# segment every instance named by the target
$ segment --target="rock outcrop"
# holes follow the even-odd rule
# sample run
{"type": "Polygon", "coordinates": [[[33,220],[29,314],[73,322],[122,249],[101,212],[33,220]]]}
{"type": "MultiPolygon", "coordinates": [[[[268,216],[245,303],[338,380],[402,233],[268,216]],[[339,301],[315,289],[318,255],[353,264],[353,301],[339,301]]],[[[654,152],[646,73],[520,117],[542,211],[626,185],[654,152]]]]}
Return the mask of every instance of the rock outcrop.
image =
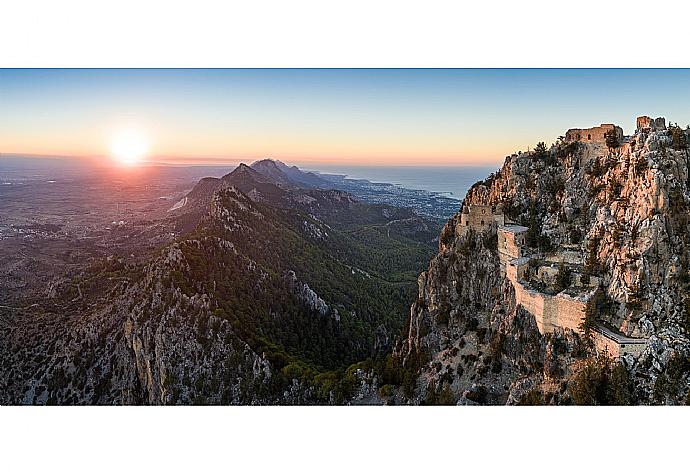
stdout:
{"type": "Polygon", "coordinates": [[[576,387],[577,374],[598,356],[582,331],[563,329],[542,336],[536,328],[533,317],[516,302],[513,288],[500,273],[496,245],[496,232],[457,231],[459,219],[471,207],[500,209],[508,220],[529,227],[525,238],[532,251],[546,260],[572,258],[573,252],[583,260],[582,271],[599,281],[603,299],[591,319],[622,335],[649,339],[640,357],[624,356],[625,384],[630,391],[627,400],[636,403],[683,403],[689,394],[690,344],[688,308],[690,249],[690,190],[686,131],[666,127],[657,119],[658,126],[645,126],[610,149],[605,142],[570,141],[507,157],[501,169],[470,189],[459,212],[442,231],[439,253],[419,280],[419,296],[411,311],[409,329],[396,354],[404,360],[424,358],[412,400],[419,403],[443,393],[461,404],[530,402],[563,403],[578,402],[576,387]]]}

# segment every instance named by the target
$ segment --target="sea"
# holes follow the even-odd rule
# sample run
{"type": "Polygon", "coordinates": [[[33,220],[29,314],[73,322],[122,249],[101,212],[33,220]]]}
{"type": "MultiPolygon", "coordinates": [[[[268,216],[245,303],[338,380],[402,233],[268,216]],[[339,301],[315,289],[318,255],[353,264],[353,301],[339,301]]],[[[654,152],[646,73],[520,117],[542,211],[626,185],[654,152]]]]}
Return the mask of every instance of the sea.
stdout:
{"type": "MultiPolygon", "coordinates": [[[[430,191],[461,201],[470,187],[476,182],[485,179],[490,173],[498,170],[500,166],[376,166],[345,166],[321,164],[299,165],[301,170],[314,171],[322,173],[344,175],[351,179],[362,179],[377,183],[387,183],[401,186],[409,189],[430,191]]],[[[0,181],[15,174],[39,173],[53,176],[58,171],[62,172],[66,169],[91,169],[84,160],[67,158],[55,159],[40,159],[16,155],[2,155],[0,159],[0,181]]],[[[193,180],[205,176],[221,176],[231,171],[236,166],[234,164],[225,166],[189,166],[188,172],[193,180]]],[[[171,166],[168,170],[183,173],[184,169],[171,166]]]]}
{"type": "Polygon", "coordinates": [[[304,170],[314,171],[327,174],[345,175],[351,179],[363,179],[378,183],[389,183],[416,190],[425,190],[442,194],[450,198],[461,200],[465,197],[467,190],[476,182],[485,179],[489,174],[498,170],[500,166],[437,166],[433,167],[413,166],[340,166],[323,165],[319,166],[305,166],[304,170]]]}

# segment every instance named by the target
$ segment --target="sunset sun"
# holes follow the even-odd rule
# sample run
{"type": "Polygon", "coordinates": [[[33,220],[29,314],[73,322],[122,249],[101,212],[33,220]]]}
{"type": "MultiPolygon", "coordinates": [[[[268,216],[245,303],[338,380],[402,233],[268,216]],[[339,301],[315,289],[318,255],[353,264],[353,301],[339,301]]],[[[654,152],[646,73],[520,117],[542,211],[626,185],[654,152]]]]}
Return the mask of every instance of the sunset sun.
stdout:
{"type": "Polygon", "coordinates": [[[121,131],[113,136],[110,143],[110,151],[112,155],[120,164],[127,165],[134,165],[143,160],[149,150],[150,144],[148,139],[141,131],[129,129],[121,131]]]}

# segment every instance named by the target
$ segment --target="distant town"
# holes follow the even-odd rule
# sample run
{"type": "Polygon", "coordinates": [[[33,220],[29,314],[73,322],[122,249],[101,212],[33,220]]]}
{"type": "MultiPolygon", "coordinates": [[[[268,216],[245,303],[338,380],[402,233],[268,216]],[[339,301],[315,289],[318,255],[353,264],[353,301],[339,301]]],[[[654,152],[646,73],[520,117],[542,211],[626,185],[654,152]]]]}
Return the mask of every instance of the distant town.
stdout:
{"type": "Polygon", "coordinates": [[[372,182],[364,179],[352,179],[344,175],[332,174],[317,174],[333,183],[334,188],[351,193],[363,201],[375,204],[384,204],[406,208],[412,208],[420,215],[444,220],[449,218],[457,212],[461,204],[459,200],[448,197],[440,193],[406,188],[402,186],[389,183],[372,182]]]}

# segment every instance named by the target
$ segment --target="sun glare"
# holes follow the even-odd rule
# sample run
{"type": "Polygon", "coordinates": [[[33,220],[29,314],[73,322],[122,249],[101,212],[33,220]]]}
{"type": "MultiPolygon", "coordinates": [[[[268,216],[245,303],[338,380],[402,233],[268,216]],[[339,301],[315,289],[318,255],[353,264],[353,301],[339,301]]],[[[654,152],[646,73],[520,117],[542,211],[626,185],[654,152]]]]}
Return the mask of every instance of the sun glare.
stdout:
{"type": "Polygon", "coordinates": [[[144,134],[136,130],[125,130],[116,134],[111,140],[110,149],[112,156],[120,163],[124,165],[134,165],[140,162],[146,155],[149,149],[149,142],[144,134]]]}

